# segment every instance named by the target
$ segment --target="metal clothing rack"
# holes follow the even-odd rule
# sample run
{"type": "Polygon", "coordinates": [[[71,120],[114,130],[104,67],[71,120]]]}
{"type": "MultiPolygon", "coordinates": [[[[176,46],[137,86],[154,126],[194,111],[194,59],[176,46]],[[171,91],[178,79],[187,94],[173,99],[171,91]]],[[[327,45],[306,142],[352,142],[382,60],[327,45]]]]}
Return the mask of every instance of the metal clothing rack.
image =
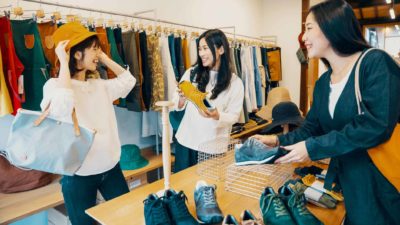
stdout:
{"type": "MultiPolygon", "coordinates": [[[[186,27],[196,29],[204,30],[208,30],[211,28],[208,28],[179,23],[174,22],[157,18],[157,13],[155,9],[138,12],[131,14],[126,14],[117,12],[101,10],[98,9],[88,8],[78,6],[63,4],[52,2],[37,0],[23,0],[23,1],[36,3],[40,4],[56,6],[66,8],[87,11],[94,12],[102,14],[106,14],[119,16],[131,18],[142,19],[155,22],[153,23],[163,23],[173,25],[186,27]],[[137,16],[140,14],[147,13],[152,11],[154,14],[154,18],[141,16],[137,16]]],[[[274,42],[265,38],[266,37],[277,37],[275,36],[270,36],[254,37],[246,35],[241,34],[237,34],[234,26],[230,26],[228,27],[222,27],[219,29],[233,28],[233,32],[223,32],[234,36],[234,40],[238,36],[245,38],[256,40],[263,42],[274,42]]]]}

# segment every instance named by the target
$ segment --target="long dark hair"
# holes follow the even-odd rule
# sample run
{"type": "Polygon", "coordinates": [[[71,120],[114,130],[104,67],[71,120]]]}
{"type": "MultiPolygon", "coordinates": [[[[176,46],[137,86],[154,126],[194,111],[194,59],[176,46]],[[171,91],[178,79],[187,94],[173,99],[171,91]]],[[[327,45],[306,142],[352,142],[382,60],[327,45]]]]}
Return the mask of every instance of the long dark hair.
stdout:
{"type": "MultiPolygon", "coordinates": [[[[328,0],[315,5],[309,9],[309,13],[312,13],[320,28],[336,53],[340,55],[347,56],[371,47],[363,37],[360,25],[351,6],[343,0],[328,0]]],[[[330,67],[329,62],[323,57],[322,60],[326,66],[330,67]]]]}
{"type": "MultiPolygon", "coordinates": [[[[229,87],[232,75],[230,64],[230,50],[229,46],[228,41],[225,35],[221,30],[217,29],[212,29],[206,31],[200,35],[199,40],[204,38],[213,55],[213,63],[211,67],[214,67],[216,64],[216,48],[223,47],[224,53],[220,57],[220,66],[217,77],[217,82],[215,86],[212,91],[211,99],[215,99],[220,93],[229,87]]],[[[206,87],[209,81],[210,77],[209,73],[211,68],[205,67],[203,65],[200,56],[198,56],[197,60],[196,75],[195,81],[198,85],[198,89],[203,92],[205,92],[206,87]]],[[[197,44],[197,48],[199,48],[199,41],[197,44]]]]}
{"type": "MultiPolygon", "coordinates": [[[[85,56],[84,53],[86,48],[91,48],[94,44],[96,48],[100,46],[100,42],[98,37],[95,35],[93,36],[89,37],[78,44],[72,47],[70,50],[69,68],[71,76],[75,75],[77,72],[82,71],[82,69],[78,69],[77,66],[78,62],[77,61],[74,57],[75,53],[79,51],[80,52],[82,52],[82,60],[85,56]]],[[[87,71],[88,75],[89,73],[93,73],[96,71],[87,71]]]]}

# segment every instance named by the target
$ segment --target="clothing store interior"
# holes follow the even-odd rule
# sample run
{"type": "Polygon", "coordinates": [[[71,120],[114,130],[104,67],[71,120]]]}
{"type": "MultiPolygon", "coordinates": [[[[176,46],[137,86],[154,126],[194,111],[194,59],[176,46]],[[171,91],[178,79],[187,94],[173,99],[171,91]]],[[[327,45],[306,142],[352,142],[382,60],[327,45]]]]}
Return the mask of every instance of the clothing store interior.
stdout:
{"type": "Polygon", "coordinates": [[[185,225],[200,224],[245,225],[400,225],[400,152],[395,150],[400,144],[400,0],[147,0],[68,0],[0,0],[0,225],[185,225]]]}

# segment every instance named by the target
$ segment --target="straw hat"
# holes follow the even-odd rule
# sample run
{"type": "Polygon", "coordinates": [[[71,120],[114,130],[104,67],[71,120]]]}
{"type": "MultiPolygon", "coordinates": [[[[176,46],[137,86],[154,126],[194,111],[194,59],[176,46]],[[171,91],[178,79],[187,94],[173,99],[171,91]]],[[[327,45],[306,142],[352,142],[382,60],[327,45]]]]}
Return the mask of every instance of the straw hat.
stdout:
{"type": "Polygon", "coordinates": [[[271,121],[272,119],[272,110],[274,106],[281,102],[291,101],[290,95],[288,89],[287,89],[283,87],[276,87],[269,91],[267,99],[267,104],[261,108],[259,112],[256,113],[256,115],[264,119],[265,120],[271,121]]]}

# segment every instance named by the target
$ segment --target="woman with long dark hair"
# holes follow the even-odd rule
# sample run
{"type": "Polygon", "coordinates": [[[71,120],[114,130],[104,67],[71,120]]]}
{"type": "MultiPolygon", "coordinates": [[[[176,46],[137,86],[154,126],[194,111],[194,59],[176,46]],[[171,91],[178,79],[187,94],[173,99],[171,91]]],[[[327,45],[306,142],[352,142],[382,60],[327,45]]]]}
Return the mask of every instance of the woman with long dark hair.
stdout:
{"type": "Polygon", "coordinates": [[[325,181],[326,188],[330,189],[333,182],[341,186],[344,197],[346,212],[345,225],[377,225],[400,224],[400,194],[394,186],[385,178],[370,159],[367,150],[389,140],[400,116],[400,68],[388,54],[381,50],[372,50],[367,53],[361,62],[360,69],[360,88],[363,101],[364,114],[359,114],[355,94],[355,65],[358,61],[361,54],[370,48],[363,36],[358,22],[350,5],[343,0],[333,0],[323,2],[312,7],[309,12],[305,25],[306,30],[303,39],[307,48],[309,58],[321,58],[328,69],[315,84],[313,103],[303,125],[298,129],[285,135],[275,136],[253,136],[271,146],[281,145],[291,152],[279,159],[276,163],[290,163],[331,158],[329,169],[325,181]]]}
{"type": "Polygon", "coordinates": [[[197,108],[192,102],[187,100],[179,91],[174,98],[176,110],[185,110],[184,116],[176,133],[177,145],[175,149],[175,173],[197,163],[197,153],[200,145],[214,140],[220,137],[229,137],[231,126],[238,121],[242,107],[244,95],[243,84],[240,78],[231,72],[230,50],[228,41],[224,33],[217,29],[207,31],[199,36],[197,65],[187,70],[180,81],[190,81],[202,92],[207,92],[207,100],[215,109],[204,111],[197,108]]]}

